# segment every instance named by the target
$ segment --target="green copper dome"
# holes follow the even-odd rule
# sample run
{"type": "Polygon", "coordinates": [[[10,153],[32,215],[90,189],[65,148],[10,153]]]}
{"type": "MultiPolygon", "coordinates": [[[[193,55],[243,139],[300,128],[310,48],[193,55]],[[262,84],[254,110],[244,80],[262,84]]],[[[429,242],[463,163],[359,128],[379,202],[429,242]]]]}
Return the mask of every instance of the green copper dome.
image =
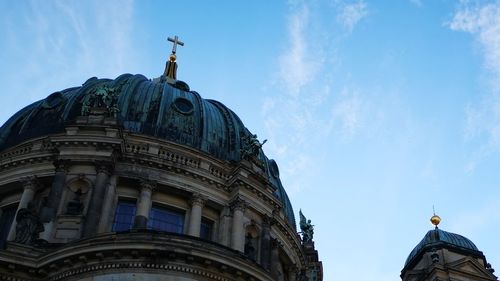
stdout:
{"type": "MultiPolygon", "coordinates": [[[[223,161],[237,162],[245,158],[245,141],[254,137],[235,113],[218,101],[203,99],[196,91],[190,91],[186,83],[179,81],[174,85],[157,81],[152,81],[141,75],[123,74],[114,80],[93,78],[88,79],[81,87],[69,88],[53,94],[24,108],[11,117],[0,129],[0,151],[7,149],[29,139],[63,132],[66,125],[72,122],[87,110],[86,105],[90,95],[103,88],[112,90],[116,98],[113,110],[119,125],[128,132],[156,137],[191,147],[208,154],[223,161]]],[[[295,227],[295,221],[293,211],[287,195],[281,183],[277,166],[273,160],[269,160],[259,148],[255,156],[264,165],[270,182],[275,188],[275,195],[282,203],[289,222],[295,227]]]]}
{"type": "Polygon", "coordinates": [[[480,252],[473,242],[467,238],[458,234],[447,232],[437,228],[427,232],[427,233],[417,246],[411,252],[406,260],[404,268],[408,266],[420,257],[424,253],[433,249],[438,249],[445,248],[454,250],[459,252],[466,253],[470,255],[480,257],[484,257],[481,251],[480,252]]]}
{"type": "Polygon", "coordinates": [[[51,94],[45,99],[34,103],[19,111],[2,126],[0,134],[0,149],[4,149],[31,138],[48,134],[63,132],[65,125],[73,120],[82,113],[82,106],[86,97],[96,89],[103,86],[116,89],[117,98],[116,105],[116,116],[120,125],[126,130],[132,133],[149,135],[189,146],[200,150],[222,160],[239,161],[241,156],[242,137],[250,134],[236,114],[219,102],[201,98],[199,94],[193,91],[178,89],[167,83],[156,83],[141,75],[124,74],[113,80],[92,78],[86,81],[81,87],[71,88],[51,94]]]}

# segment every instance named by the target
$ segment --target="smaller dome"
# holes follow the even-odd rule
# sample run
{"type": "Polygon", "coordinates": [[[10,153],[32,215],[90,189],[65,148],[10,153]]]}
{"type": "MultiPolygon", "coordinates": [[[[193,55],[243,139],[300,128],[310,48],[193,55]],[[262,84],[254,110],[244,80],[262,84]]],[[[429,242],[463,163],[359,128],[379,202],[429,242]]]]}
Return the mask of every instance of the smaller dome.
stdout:
{"type": "Polygon", "coordinates": [[[423,253],[430,250],[434,248],[437,249],[443,248],[454,249],[461,252],[465,252],[473,256],[483,257],[483,254],[478,249],[472,241],[467,238],[457,234],[444,231],[438,228],[426,232],[427,233],[417,246],[411,252],[406,260],[405,264],[405,268],[411,263],[419,256],[423,253]]]}

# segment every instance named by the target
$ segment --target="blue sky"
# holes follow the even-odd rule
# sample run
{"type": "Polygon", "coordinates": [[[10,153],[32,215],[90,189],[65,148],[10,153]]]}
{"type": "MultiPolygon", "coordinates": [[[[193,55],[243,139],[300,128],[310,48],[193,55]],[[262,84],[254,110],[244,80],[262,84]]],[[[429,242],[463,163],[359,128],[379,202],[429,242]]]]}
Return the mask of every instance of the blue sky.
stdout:
{"type": "Polygon", "coordinates": [[[484,253],[491,264],[500,270],[500,112],[500,1],[403,0],[393,1],[342,0],[305,1],[184,1],[180,4],[163,1],[0,1],[0,78],[2,106],[0,124],[19,109],[58,90],[80,85],[92,76],[114,78],[123,73],[140,73],[151,78],[160,76],[171,49],[166,36],[178,35],[186,44],[178,49],[178,76],[204,97],[221,101],[235,111],[251,131],[268,140],[264,147],[266,155],[277,160],[283,181],[296,212],[301,208],[315,226],[315,242],[324,265],[325,280],[353,280],[353,271],[361,275],[355,280],[397,280],[407,255],[431,227],[429,222],[433,204],[443,220],[440,228],[469,237],[484,253]]]}

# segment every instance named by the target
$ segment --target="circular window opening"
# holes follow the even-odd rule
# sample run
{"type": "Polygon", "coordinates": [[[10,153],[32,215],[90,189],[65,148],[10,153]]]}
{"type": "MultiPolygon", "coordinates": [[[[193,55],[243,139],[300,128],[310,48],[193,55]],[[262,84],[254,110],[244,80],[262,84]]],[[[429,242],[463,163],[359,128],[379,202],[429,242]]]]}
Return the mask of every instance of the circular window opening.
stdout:
{"type": "Polygon", "coordinates": [[[192,103],[188,100],[184,98],[179,98],[181,97],[177,98],[176,98],[173,103],[175,109],[179,112],[186,115],[191,114],[192,114],[194,107],[192,103]]]}

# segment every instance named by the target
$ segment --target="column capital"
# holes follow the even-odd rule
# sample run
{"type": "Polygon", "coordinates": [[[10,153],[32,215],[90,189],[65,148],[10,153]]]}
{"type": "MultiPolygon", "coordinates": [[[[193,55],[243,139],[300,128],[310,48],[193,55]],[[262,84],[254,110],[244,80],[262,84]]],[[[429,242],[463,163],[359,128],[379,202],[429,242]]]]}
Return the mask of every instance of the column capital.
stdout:
{"type": "Polygon", "coordinates": [[[58,159],[53,162],[53,164],[55,167],[56,172],[68,172],[68,171],[70,164],[71,161],[70,160],[66,160],[58,159]]]}
{"type": "Polygon", "coordinates": [[[262,223],[263,227],[269,227],[275,224],[277,221],[274,216],[270,216],[266,214],[262,217],[262,223]]]}
{"type": "Polygon", "coordinates": [[[151,191],[152,192],[156,190],[157,186],[157,185],[156,181],[149,180],[145,179],[139,179],[139,181],[141,189],[147,189],[151,191]]]}
{"type": "Polygon", "coordinates": [[[95,164],[96,172],[99,173],[104,173],[108,175],[111,175],[114,168],[112,163],[103,161],[96,161],[95,164]]]}
{"type": "Polygon", "coordinates": [[[29,176],[21,178],[21,182],[24,190],[29,190],[36,191],[40,184],[36,177],[37,176],[29,176]]]}
{"type": "Polygon", "coordinates": [[[239,196],[237,196],[230,202],[229,206],[230,208],[233,212],[237,210],[244,212],[247,207],[248,207],[248,203],[239,196]]]}
{"type": "Polygon", "coordinates": [[[201,194],[199,193],[194,193],[191,198],[189,202],[191,206],[197,205],[201,207],[203,207],[205,205],[207,198],[201,194]]]}

